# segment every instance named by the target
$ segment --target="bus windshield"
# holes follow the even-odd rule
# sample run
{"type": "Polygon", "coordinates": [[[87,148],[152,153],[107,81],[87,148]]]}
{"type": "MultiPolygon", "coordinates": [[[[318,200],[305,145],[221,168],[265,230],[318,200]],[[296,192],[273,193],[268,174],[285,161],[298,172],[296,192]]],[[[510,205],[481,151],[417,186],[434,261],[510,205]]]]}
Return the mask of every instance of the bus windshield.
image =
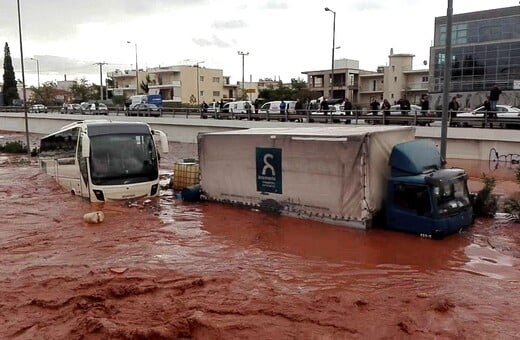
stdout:
{"type": "Polygon", "coordinates": [[[90,167],[92,183],[95,185],[113,185],[137,183],[156,180],[158,177],[158,165],[157,154],[152,136],[143,134],[109,134],[91,137],[90,142],[90,167]]]}

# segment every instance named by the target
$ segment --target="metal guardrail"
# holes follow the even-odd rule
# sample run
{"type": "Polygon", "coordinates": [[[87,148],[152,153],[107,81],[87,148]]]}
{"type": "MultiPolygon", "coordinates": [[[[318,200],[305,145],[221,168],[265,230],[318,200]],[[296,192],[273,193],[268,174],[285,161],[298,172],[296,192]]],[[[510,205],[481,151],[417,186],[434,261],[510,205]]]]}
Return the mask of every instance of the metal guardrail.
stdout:
{"type": "MultiPolygon", "coordinates": [[[[351,115],[326,112],[311,112],[307,110],[300,112],[271,113],[239,112],[203,112],[196,108],[170,108],[166,107],[159,110],[157,115],[154,111],[130,111],[132,116],[153,116],[171,118],[177,117],[195,119],[238,119],[314,123],[372,124],[409,125],[415,126],[420,125],[427,126],[442,120],[440,111],[429,110],[426,116],[416,111],[405,114],[395,114],[385,115],[379,114],[373,115],[371,111],[363,110],[352,110],[351,115]]],[[[486,128],[491,127],[512,128],[516,129],[520,128],[520,118],[508,117],[491,118],[485,117],[449,117],[449,126],[460,127],[470,126],[486,128]]],[[[0,106],[0,112],[23,113],[25,108],[18,106],[0,106]]],[[[128,115],[129,111],[122,107],[109,107],[109,115],[128,115]]],[[[61,106],[47,108],[48,113],[60,113],[61,106]]],[[[70,112],[66,114],[81,114],[76,112],[70,112]]],[[[96,113],[89,112],[88,116],[96,113]]],[[[30,113],[34,114],[46,114],[44,113],[30,113]]]]}

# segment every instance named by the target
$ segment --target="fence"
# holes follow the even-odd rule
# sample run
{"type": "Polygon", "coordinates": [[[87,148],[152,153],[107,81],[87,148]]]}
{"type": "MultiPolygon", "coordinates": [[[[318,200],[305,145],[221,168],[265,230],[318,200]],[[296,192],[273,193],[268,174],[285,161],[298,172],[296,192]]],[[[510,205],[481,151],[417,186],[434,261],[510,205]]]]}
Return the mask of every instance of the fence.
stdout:
{"type": "MultiPolygon", "coordinates": [[[[112,116],[127,115],[133,116],[174,118],[176,117],[196,119],[226,119],[278,121],[283,121],[299,123],[332,123],[355,124],[414,125],[427,126],[441,123],[442,111],[429,110],[425,115],[419,111],[402,112],[398,111],[391,111],[389,115],[385,115],[380,111],[375,114],[368,110],[352,110],[350,114],[342,112],[303,110],[299,112],[271,113],[257,113],[253,110],[249,112],[217,112],[213,111],[203,112],[196,108],[161,108],[157,110],[127,110],[123,107],[109,107],[108,114],[112,116]]],[[[486,115],[476,116],[457,117],[455,116],[449,117],[449,125],[455,127],[495,127],[516,129],[520,128],[520,116],[500,117],[490,118],[486,115]]],[[[47,107],[47,113],[40,112],[31,114],[54,114],[58,113],[69,114],[82,114],[77,112],[62,112],[60,107],[47,107]]],[[[24,112],[24,108],[19,106],[0,106],[0,112],[24,112]]],[[[89,115],[101,114],[101,111],[88,111],[89,115]]]]}

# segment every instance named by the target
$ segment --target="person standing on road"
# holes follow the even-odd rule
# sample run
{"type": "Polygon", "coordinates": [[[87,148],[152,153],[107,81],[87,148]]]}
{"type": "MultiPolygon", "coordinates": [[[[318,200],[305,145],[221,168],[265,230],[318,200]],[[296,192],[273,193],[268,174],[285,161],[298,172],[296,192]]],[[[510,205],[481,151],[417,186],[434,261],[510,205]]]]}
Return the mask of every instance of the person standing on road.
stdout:
{"type": "Polygon", "coordinates": [[[326,99],[325,98],[321,101],[320,106],[320,111],[324,112],[325,115],[327,115],[329,110],[329,106],[326,99]]]}
{"type": "Polygon", "coordinates": [[[377,113],[379,109],[380,105],[378,101],[374,98],[370,104],[370,109],[371,107],[372,113],[373,115],[377,115],[377,113]]]}
{"type": "MultiPolygon", "coordinates": [[[[297,98],[294,108],[295,108],[295,111],[296,115],[300,116],[301,115],[304,113],[303,110],[303,104],[300,99],[301,98],[297,98]]],[[[299,122],[303,121],[301,120],[303,119],[299,117],[297,120],[299,122]]]]}
{"type": "Polygon", "coordinates": [[[450,117],[450,121],[449,125],[450,127],[455,126],[457,126],[457,123],[453,122],[453,118],[455,118],[459,110],[460,106],[456,99],[458,98],[454,97],[453,97],[448,106],[449,115],[450,117]]]}
{"type": "Polygon", "coordinates": [[[502,92],[500,88],[495,84],[490,91],[489,99],[490,103],[490,107],[491,111],[496,112],[497,110],[496,106],[498,102],[501,92],[502,92]]]}
{"type": "MultiPolygon", "coordinates": [[[[345,115],[351,116],[352,115],[352,111],[353,107],[351,102],[350,102],[348,98],[345,98],[344,103],[343,103],[345,115]]],[[[345,120],[345,124],[349,124],[351,120],[347,119],[345,120]]]]}
{"type": "MultiPolygon", "coordinates": [[[[428,96],[427,94],[423,94],[421,97],[420,101],[421,107],[421,113],[423,116],[427,116],[429,112],[429,103],[428,96]]],[[[426,125],[430,126],[430,123],[428,122],[427,121],[426,125]]]]}
{"type": "Polygon", "coordinates": [[[388,118],[390,115],[391,104],[390,103],[387,99],[384,99],[382,104],[381,107],[382,111],[383,109],[384,120],[384,124],[387,125],[389,124],[388,118]]]}
{"type": "Polygon", "coordinates": [[[409,113],[411,109],[411,107],[410,103],[406,97],[405,95],[405,97],[401,98],[398,103],[399,103],[401,111],[402,114],[405,115],[409,113]]]}
{"type": "Polygon", "coordinates": [[[425,115],[428,113],[429,109],[429,104],[428,95],[424,94],[421,97],[420,103],[421,105],[421,112],[424,116],[425,115]]]}
{"type": "MultiPolygon", "coordinates": [[[[489,123],[490,128],[493,128],[493,124],[491,121],[492,118],[496,118],[497,113],[492,111],[491,108],[491,104],[489,98],[489,96],[487,96],[486,99],[483,104],[488,123],[489,123]]],[[[485,122],[483,122],[482,125],[483,128],[485,128],[485,122]]]]}
{"type": "Polygon", "coordinates": [[[286,108],[286,104],[284,100],[282,100],[279,106],[280,114],[285,114],[286,108]]]}

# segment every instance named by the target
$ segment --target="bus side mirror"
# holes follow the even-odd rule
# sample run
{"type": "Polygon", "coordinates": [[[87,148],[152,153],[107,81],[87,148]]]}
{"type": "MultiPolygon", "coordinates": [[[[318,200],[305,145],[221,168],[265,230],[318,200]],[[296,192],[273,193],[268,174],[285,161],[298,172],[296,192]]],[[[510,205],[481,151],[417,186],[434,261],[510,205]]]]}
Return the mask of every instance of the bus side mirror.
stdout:
{"type": "Polygon", "coordinates": [[[158,134],[160,142],[161,150],[162,153],[168,153],[169,150],[168,145],[167,135],[163,132],[159,130],[153,130],[153,134],[158,134]]]}
{"type": "Polygon", "coordinates": [[[90,157],[90,139],[87,137],[89,136],[84,135],[82,138],[81,144],[82,146],[81,155],[83,158],[87,158],[90,157]]]}

